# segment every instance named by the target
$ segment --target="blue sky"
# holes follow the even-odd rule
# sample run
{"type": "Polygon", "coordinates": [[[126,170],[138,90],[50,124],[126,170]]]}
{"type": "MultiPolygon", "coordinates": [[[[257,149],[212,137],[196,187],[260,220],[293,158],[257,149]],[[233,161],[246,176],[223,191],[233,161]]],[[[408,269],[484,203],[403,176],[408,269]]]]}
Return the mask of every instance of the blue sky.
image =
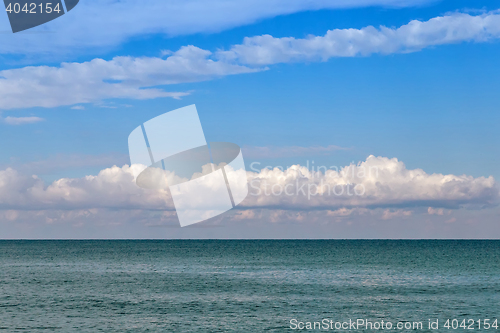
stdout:
{"type": "MultiPolygon", "coordinates": [[[[283,38],[307,39],[309,35],[322,36],[332,29],[362,29],[369,26],[397,29],[413,20],[425,22],[437,17],[496,17],[500,4],[489,1],[358,1],[356,8],[345,8],[344,2],[338,1],[336,6],[319,2],[312,6],[296,1],[288,8],[277,1],[268,4],[255,2],[249,14],[221,15],[218,1],[214,1],[205,16],[222,16],[217,20],[196,17],[197,9],[182,8],[182,17],[176,23],[151,20],[150,25],[144,23],[149,11],[139,12],[137,21],[131,20],[127,29],[113,21],[96,25],[107,29],[98,31],[92,26],[96,18],[84,18],[97,3],[88,0],[63,17],[22,35],[2,32],[3,45],[0,49],[0,80],[8,73],[0,100],[0,140],[4,143],[0,157],[0,169],[13,168],[26,175],[36,174],[47,186],[63,177],[78,178],[97,174],[103,169],[128,164],[127,135],[141,123],[165,112],[196,103],[207,141],[233,141],[248,151],[247,164],[257,161],[263,166],[289,166],[314,161],[316,165],[343,166],[364,161],[371,155],[397,159],[403,162],[408,170],[423,169],[427,174],[462,175],[500,179],[499,91],[500,85],[500,35],[493,24],[486,36],[465,37],[451,42],[434,42],[441,39],[439,30],[421,45],[413,49],[406,44],[400,47],[372,51],[370,46],[354,56],[309,56],[310,48],[297,58],[284,59],[282,55],[274,55],[271,61],[256,63],[248,49],[227,54],[236,45],[244,45],[247,37],[270,35],[276,39],[283,38]],[[9,87],[17,87],[20,70],[30,79],[46,67],[59,68],[63,62],[80,64],[102,59],[109,65],[115,57],[166,59],[188,45],[213,53],[207,57],[225,68],[209,73],[182,74],[174,65],[175,82],[167,85],[170,71],[157,81],[154,70],[143,78],[136,68],[123,82],[142,80],[142,85],[128,98],[126,93],[102,93],[103,89],[85,91],[87,102],[70,98],[62,103],[58,93],[33,96],[36,86],[20,86],[20,93],[7,91],[9,87]],[[183,94],[175,97],[141,98],[146,88],[183,94]],[[273,158],[255,153],[256,147],[268,147],[276,153],[273,158]],[[313,148],[335,146],[343,148],[324,154],[313,148]],[[71,39],[71,33],[77,29],[89,29],[71,39]],[[293,147],[312,148],[295,155],[293,147]],[[193,18],[185,17],[193,10],[193,18]]],[[[428,209],[441,209],[446,206],[441,199],[433,206],[412,210],[404,205],[377,207],[383,216],[385,208],[400,222],[434,217],[470,221],[469,215],[490,224],[490,234],[500,237],[500,228],[494,225],[498,211],[489,198],[471,211],[466,203],[449,213],[431,214],[428,209]]],[[[65,96],[79,94],[78,84],[87,78],[69,83],[62,87],[47,85],[65,96]]],[[[336,230],[333,226],[330,232],[348,237],[371,237],[361,232],[336,230]]],[[[62,233],[43,228],[46,237],[74,237],[71,231],[62,233]]],[[[375,229],[372,237],[393,237],[386,229],[375,229]]],[[[447,237],[446,228],[436,220],[432,226],[442,231],[436,237],[447,237]]],[[[58,78],[49,73],[37,82],[41,86],[58,78]]],[[[6,211],[31,211],[8,206],[8,197],[1,206],[6,211]]],[[[13,226],[6,234],[15,237],[24,234],[13,226]]],[[[113,2],[103,2],[102,11],[113,10],[113,2]]],[[[311,237],[324,234],[323,226],[317,226],[311,237]]],[[[457,35],[466,34],[468,26],[458,25],[457,35]]],[[[130,2],[123,2],[121,10],[128,14],[130,2]]],[[[0,14],[0,27],[5,27],[8,19],[0,14]]],[[[412,228],[402,228],[398,235],[404,237],[412,228]]],[[[38,209],[43,212],[60,209],[51,206],[38,209]]],[[[165,15],[175,22],[174,11],[165,15]]],[[[102,78],[104,83],[116,82],[109,78],[102,78]]],[[[433,237],[420,229],[422,237],[433,237]]],[[[91,71],[96,69],[83,68],[74,71],[91,71]]],[[[90,228],[85,234],[95,238],[90,228]]],[[[193,0],[193,8],[202,5],[193,0]]],[[[467,231],[455,237],[467,237],[467,231]]],[[[261,217],[259,224],[271,217],[261,217]]],[[[156,6],[153,0],[144,5],[156,6]]],[[[355,222],[365,217],[354,216],[355,222]]],[[[224,232],[216,237],[233,234],[224,232]]],[[[272,44],[258,44],[265,48],[272,44]]]]}

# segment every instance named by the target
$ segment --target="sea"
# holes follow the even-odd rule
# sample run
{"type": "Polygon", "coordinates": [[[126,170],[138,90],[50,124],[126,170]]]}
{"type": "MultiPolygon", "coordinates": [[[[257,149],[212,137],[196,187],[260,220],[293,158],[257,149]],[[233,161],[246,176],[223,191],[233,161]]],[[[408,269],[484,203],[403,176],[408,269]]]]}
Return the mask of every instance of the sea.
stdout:
{"type": "Polygon", "coordinates": [[[477,240],[108,240],[73,241],[30,240],[0,241],[0,331],[5,332],[323,332],[378,332],[382,331],[403,332],[500,332],[500,241],[477,240]]]}

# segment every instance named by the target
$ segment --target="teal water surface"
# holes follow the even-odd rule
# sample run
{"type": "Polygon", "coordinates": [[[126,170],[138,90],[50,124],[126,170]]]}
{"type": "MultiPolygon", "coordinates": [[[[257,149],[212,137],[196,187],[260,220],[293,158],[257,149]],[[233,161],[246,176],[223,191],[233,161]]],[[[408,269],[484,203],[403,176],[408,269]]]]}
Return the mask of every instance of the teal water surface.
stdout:
{"type": "MultiPolygon", "coordinates": [[[[420,321],[425,324],[421,332],[431,331],[426,328],[429,319],[439,319],[441,327],[445,319],[500,319],[500,241],[374,241],[311,240],[269,241],[167,240],[163,241],[0,241],[0,331],[13,332],[292,332],[290,321],[306,322],[327,319],[335,321],[363,318],[374,321],[420,321]]],[[[464,330],[450,330],[440,327],[439,332],[464,330]]]]}

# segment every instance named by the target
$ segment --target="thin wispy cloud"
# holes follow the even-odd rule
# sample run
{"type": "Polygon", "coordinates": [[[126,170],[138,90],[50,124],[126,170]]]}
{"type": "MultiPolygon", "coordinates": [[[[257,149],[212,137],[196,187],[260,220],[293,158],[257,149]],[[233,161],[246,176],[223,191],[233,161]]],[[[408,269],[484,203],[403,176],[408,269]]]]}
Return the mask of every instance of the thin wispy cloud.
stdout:
{"type": "Polygon", "coordinates": [[[254,72],[261,69],[253,69],[245,66],[209,59],[211,52],[192,46],[185,46],[166,59],[158,58],[152,58],[116,57],[111,60],[95,59],[91,61],[82,63],[64,63],[59,67],[40,66],[0,71],[0,108],[5,109],[37,107],[53,107],[85,103],[96,103],[109,98],[148,99],[164,97],[178,98],[188,95],[190,92],[173,92],[158,88],[150,88],[156,86],[209,80],[229,75],[254,72]]]}
{"type": "Polygon", "coordinates": [[[15,117],[10,116],[3,118],[3,122],[9,125],[23,125],[36,123],[44,121],[45,119],[38,117],[34,116],[28,117],[15,117]]]}
{"type": "MultiPolygon", "coordinates": [[[[60,56],[70,53],[80,53],[113,48],[135,36],[154,33],[174,36],[198,33],[216,32],[235,27],[253,23],[263,19],[310,10],[363,7],[368,6],[400,7],[415,6],[433,2],[433,0],[319,0],[315,1],[299,0],[243,0],[235,1],[213,0],[168,1],[156,0],[144,0],[139,2],[134,0],[88,0],[81,1],[75,10],[34,30],[52,33],[40,34],[3,34],[0,46],[0,53],[37,54],[60,56]]],[[[6,15],[0,15],[0,30],[9,32],[10,28],[6,15]]]]}
{"type": "Polygon", "coordinates": [[[334,57],[350,57],[413,52],[419,51],[428,47],[463,42],[489,42],[500,38],[500,15],[496,11],[477,15],[456,13],[431,19],[424,22],[415,20],[396,29],[384,27],[368,27],[360,29],[337,29],[328,31],[325,35],[298,39],[292,37],[278,38],[268,35],[245,38],[242,44],[234,45],[227,50],[219,50],[214,53],[194,46],[185,46],[164,58],[115,57],[111,60],[96,59],[82,63],[63,63],[60,67],[36,66],[0,71],[0,108],[7,109],[38,107],[52,107],[85,103],[97,103],[111,98],[149,99],[169,97],[178,98],[188,95],[191,91],[168,91],[158,86],[211,80],[229,75],[257,72],[268,69],[266,66],[278,63],[324,61],[334,57]]]}
{"type": "Polygon", "coordinates": [[[323,36],[312,36],[302,39],[297,39],[292,37],[278,38],[268,35],[245,38],[243,44],[233,46],[230,50],[217,52],[220,59],[232,60],[245,65],[269,65],[278,63],[324,61],[334,57],[345,57],[368,56],[374,54],[386,54],[415,52],[431,46],[450,44],[464,42],[485,42],[500,38],[500,14],[495,12],[475,16],[462,13],[456,13],[445,16],[436,17],[424,22],[415,20],[396,29],[382,26],[378,28],[371,26],[360,29],[338,29],[330,30],[323,36]]]}

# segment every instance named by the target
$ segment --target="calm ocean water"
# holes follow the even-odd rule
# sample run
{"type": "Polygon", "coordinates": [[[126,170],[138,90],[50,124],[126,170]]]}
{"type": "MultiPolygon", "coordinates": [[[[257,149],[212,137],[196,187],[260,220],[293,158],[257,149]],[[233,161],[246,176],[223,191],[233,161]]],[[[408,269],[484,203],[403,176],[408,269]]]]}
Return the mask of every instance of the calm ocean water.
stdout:
{"type": "MultiPolygon", "coordinates": [[[[425,333],[428,319],[439,319],[441,324],[446,319],[500,319],[500,241],[213,241],[0,241],[0,330],[8,332],[221,332],[291,332],[289,320],[320,321],[326,318],[337,322],[361,318],[374,321],[423,321],[425,333]]],[[[466,331],[462,329],[450,330],[442,328],[437,331],[466,331]]]]}

